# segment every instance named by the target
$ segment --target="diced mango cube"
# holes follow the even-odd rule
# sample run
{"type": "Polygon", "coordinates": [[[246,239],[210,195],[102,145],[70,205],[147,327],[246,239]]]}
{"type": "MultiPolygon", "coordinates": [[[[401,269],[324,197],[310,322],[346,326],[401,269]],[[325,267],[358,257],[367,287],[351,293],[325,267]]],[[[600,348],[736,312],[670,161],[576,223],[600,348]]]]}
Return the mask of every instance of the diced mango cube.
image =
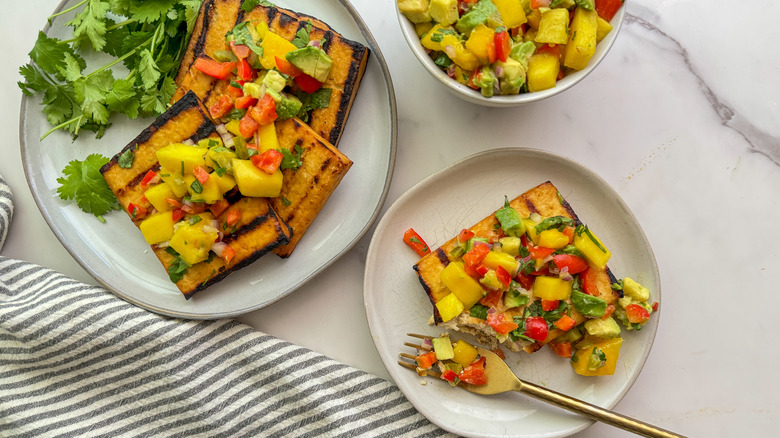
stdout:
{"type": "Polygon", "coordinates": [[[279,168],[274,174],[268,174],[254,166],[250,160],[233,159],[233,175],[240,192],[243,196],[260,197],[278,197],[281,191],[283,180],[283,174],[279,168]]]}
{"type": "Polygon", "coordinates": [[[597,17],[597,37],[596,39],[597,43],[600,42],[612,31],[613,27],[609,22],[600,17],[597,17]]]}
{"type": "Polygon", "coordinates": [[[266,32],[263,38],[261,45],[263,49],[263,55],[260,60],[263,67],[268,70],[275,68],[276,64],[275,58],[285,59],[286,54],[298,48],[291,43],[291,42],[272,32],[266,32]]]}
{"type": "Polygon", "coordinates": [[[431,17],[428,11],[429,5],[429,0],[397,0],[397,4],[400,12],[405,16],[413,23],[423,23],[431,21],[431,17]]]}
{"type": "Polygon", "coordinates": [[[204,221],[200,221],[192,225],[184,224],[178,227],[169,241],[170,246],[180,255],[183,261],[190,265],[206,260],[212,246],[216,241],[218,237],[218,232],[203,232],[204,221]]]}
{"type": "Polygon", "coordinates": [[[521,0],[491,0],[498,10],[502,18],[505,27],[511,29],[527,22],[527,18],[521,0]]]}
{"type": "Polygon", "coordinates": [[[216,172],[211,172],[210,175],[210,179],[214,179],[217,183],[219,190],[223,194],[231,190],[236,186],[236,182],[233,176],[229,175],[231,174],[224,173],[220,175],[216,172]]]}
{"type": "Polygon", "coordinates": [[[444,297],[439,301],[435,303],[435,305],[443,322],[449,321],[457,316],[464,311],[464,306],[454,293],[450,293],[444,297]]]}
{"type": "Polygon", "coordinates": [[[569,31],[570,39],[565,49],[563,62],[564,66],[578,70],[584,69],[595,52],[597,42],[598,20],[598,16],[595,10],[588,11],[580,7],[576,7],[569,31]]]}
{"type": "Polygon", "coordinates": [[[271,149],[280,149],[277,135],[274,122],[270,124],[261,125],[257,132],[258,140],[258,152],[261,153],[271,149]]]}
{"type": "Polygon", "coordinates": [[[503,252],[490,251],[485,257],[482,262],[487,268],[496,269],[499,265],[506,270],[510,275],[514,274],[517,269],[519,263],[513,255],[503,252]]]}
{"type": "Polygon", "coordinates": [[[175,173],[180,176],[192,173],[195,166],[207,166],[206,159],[205,159],[208,149],[200,146],[192,146],[179,143],[174,143],[157,150],[156,155],[162,168],[175,173]]]}
{"type": "Polygon", "coordinates": [[[477,358],[478,352],[476,348],[461,339],[458,339],[453,347],[454,355],[452,360],[465,368],[469,365],[477,358]]]}
{"type": "Polygon", "coordinates": [[[186,196],[188,192],[186,184],[179,170],[174,171],[163,166],[161,166],[159,174],[160,174],[161,178],[169,187],[175,195],[176,197],[180,198],[186,196]]]}
{"type": "Polygon", "coordinates": [[[439,275],[442,282],[459,300],[465,308],[469,309],[483,297],[484,291],[479,282],[465,272],[465,267],[463,262],[450,262],[439,275]]]}
{"type": "Polygon", "coordinates": [[[590,264],[600,269],[605,269],[607,263],[611,256],[611,252],[603,244],[592,232],[588,231],[575,234],[573,245],[583,254],[590,264]]]}
{"type": "Polygon", "coordinates": [[[184,179],[187,184],[191,199],[195,202],[205,202],[211,204],[223,199],[221,188],[216,178],[209,177],[204,183],[200,183],[193,175],[186,175],[184,179]]]}
{"type": "Polygon", "coordinates": [[[548,53],[539,53],[531,56],[527,75],[528,91],[533,92],[540,91],[554,87],[556,83],[558,74],[560,70],[560,62],[558,57],[548,53]]]}
{"type": "Polygon", "coordinates": [[[151,245],[164,242],[170,240],[174,233],[174,223],[171,211],[152,214],[140,223],[139,227],[147,243],[151,245]]]}
{"type": "Polygon", "coordinates": [[[561,249],[565,247],[569,242],[569,237],[564,234],[560,231],[556,229],[549,229],[542,231],[539,235],[539,245],[543,247],[557,249],[561,249]]]}
{"type": "Polygon", "coordinates": [[[610,375],[614,374],[617,361],[619,357],[619,352],[622,342],[622,338],[618,337],[593,344],[589,344],[587,348],[577,349],[571,362],[573,369],[577,374],[585,376],[597,376],[610,375]],[[598,361],[603,353],[603,362],[598,361]],[[595,365],[603,365],[598,367],[595,365]]]}
{"type": "Polygon", "coordinates": [[[453,24],[459,19],[458,6],[458,0],[430,0],[428,11],[432,19],[438,23],[440,23],[444,26],[453,24]]]}
{"type": "Polygon", "coordinates": [[[565,281],[557,277],[554,277],[541,275],[536,277],[532,287],[532,292],[535,297],[541,298],[547,300],[564,300],[570,298],[572,287],[572,281],[565,281]]]}
{"type": "Polygon", "coordinates": [[[650,293],[648,289],[629,277],[625,277],[623,280],[623,292],[637,302],[644,302],[649,299],[650,293]]]}
{"type": "Polygon", "coordinates": [[[475,55],[481,64],[488,64],[489,60],[488,45],[494,42],[495,31],[483,24],[479,24],[474,28],[465,44],[465,46],[471,53],[475,55]]]}
{"type": "Polygon", "coordinates": [[[561,8],[557,8],[547,10],[541,13],[541,18],[539,24],[538,31],[535,38],[535,42],[557,44],[566,44],[568,40],[568,34],[569,14],[567,9],[561,8]]]}
{"type": "Polygon", "coordinates": [[[159,212],[165,212],[171,210],[172,206],[165,200],[173,197],[173,199],[177,198],[170,186],[166,182],[162,182],[151,187],[144,192],[144,195],[147,199],[154,207],[159,212]]]}
{"type": "Polygon", "coordinates": [[[425,22],[423,23],[416,23],[415,26],[415,31],[418,37],[418,38],[422,38],[433,26],[433,22],[425,22]]]}
{"type": "Polygon", "coordinates": [[[535,227],[536,227],[537,223],[529,218],[524,218],[523,221],[526,226],[526,232],[528,236],[535,245],[539,245],[539,235],[536,231],[535,227]]]}

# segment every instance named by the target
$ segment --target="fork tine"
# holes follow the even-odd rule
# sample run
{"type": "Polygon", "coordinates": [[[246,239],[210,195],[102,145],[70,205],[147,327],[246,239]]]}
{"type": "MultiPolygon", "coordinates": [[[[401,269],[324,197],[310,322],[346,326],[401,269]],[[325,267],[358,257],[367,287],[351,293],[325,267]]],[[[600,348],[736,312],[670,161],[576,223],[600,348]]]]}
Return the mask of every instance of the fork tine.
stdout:
{"type": "Polygon", "coordinates": [[[424,350],[424,349],[421,345],[417,344],[413,344],[408,342],[405,342],[404,345],[408,347],[414,348],[420,350],[424,350]]]}
{"type": "Polygon", "coordinates": [[[418,334],[412,333],[407,333],[407,336],[413,337],[421,339],[432,339],[432,337],[430,336],[418,334]]]}

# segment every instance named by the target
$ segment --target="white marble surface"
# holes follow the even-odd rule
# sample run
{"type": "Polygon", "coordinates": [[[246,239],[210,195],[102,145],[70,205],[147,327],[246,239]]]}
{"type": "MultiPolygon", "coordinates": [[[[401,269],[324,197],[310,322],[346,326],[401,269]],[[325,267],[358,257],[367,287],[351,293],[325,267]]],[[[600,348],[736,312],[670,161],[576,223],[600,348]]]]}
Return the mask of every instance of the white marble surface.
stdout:
{"type": "MultiPolygon", "coordinates": [[[[570,157],[596,171],[619,192],[641,223],[655,252],[662,277],[663,302],[657,339],[641,376],[615,410],[693,437],[773,436],[780,417],[779,351],[773,325],[779,304],[780,249],[774,230],[780,221],[780,84],[780,54],[774,44],[780,39],[780,2],[761,0],[737,7],[731,1],[632,0],[627,3],[628,18],[614,46],[600,67],[572,90],[531,106],[508,109],[485,108],[462,102],[443,90],[418,64],[401,37],[392,0],[352,0],[377,39],[393,77],[399,114],[399,133],[395,172],[385,209],[405,191],[430,174],[479,150],[516,145],[539,148],[570,157]]],[[[313,349],[380,376],[388,376],[368,335],[362,296],[362,280],[370,233],[354,248],[322,275],[285,299],[240,319],[266,332],[313,349]]],[[[0,97],[6,106],[0,124],[8,136],[0,163],[0,172],[15,193],[15,219],[2,254],[48,266],[85,282],[95,283],[55,239],[36,207],[25,181],[18,144],[19,66],[26,63],[37,33],[59,1],[5,2],[0,17],[0,39],[4,42],[5,60],[0,68],[0,97]]],[[[623,437],[626,433],[598,424],[577,435],[581,437],[623,437]]]]}

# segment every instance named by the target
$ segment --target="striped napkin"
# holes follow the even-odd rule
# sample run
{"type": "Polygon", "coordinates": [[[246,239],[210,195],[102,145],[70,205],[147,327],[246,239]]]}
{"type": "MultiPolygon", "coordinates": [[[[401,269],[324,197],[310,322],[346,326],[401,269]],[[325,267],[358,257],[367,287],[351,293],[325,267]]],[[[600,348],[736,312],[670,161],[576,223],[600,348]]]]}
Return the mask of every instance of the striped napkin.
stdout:
{"type": "MultiPolygon", "coordinates": [[[[154,314],[125,302],[103,288],[80,283],[44,267],[0,256],[0,437],[62,437],[177,436],[196,437],[355,436],[400,437],[449,435],[423,418],[394,385],[382,379],[333,360],[325,356],[258,331],[235,320],[197,321],[179,320],[154,314]]],[[[0,248],[7,232],[13,212],[11,191],[0,176],[0,248]]]]}

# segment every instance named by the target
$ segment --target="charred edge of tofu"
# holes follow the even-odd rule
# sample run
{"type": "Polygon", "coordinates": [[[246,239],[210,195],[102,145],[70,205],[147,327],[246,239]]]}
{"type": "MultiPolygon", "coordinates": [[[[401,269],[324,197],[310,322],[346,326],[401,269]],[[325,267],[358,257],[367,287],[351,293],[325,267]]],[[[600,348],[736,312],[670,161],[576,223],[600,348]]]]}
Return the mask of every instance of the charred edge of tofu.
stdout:
{"type": "Polygon", "coordinates": [[[195,132],[189,139],[195,141],[208,136],[216,131],[216,127],[207,114],[200,101],[192,91],[188,91],[183,97],[176,102],[167,110],[155,119],[150,126],[145,129],[139,134],[118,153],[112,157],[108,163],[101,167],[100,172],[104,173],[112,167],[118,165],[118,158],[128,150],[135,150],[140,145],[149,141],[154,133],[183,113],[184,112],[193,108],[199,108],[203,116],[203,121],[195,132]]]}

